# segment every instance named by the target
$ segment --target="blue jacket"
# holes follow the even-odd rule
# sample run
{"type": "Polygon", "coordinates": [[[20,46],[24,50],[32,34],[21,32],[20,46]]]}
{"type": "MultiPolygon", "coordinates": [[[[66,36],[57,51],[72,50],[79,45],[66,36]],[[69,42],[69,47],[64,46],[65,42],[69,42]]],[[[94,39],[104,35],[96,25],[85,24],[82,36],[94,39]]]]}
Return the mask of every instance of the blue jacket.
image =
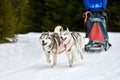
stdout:
{"type": "Polygon", "coordinates": [[[86,9],[86,10],[90,10],[94,12],[95,11],[101,11],[101,9],[105,9],[107,4],[107,0],[84,0],[84,5],[86,9]]]}

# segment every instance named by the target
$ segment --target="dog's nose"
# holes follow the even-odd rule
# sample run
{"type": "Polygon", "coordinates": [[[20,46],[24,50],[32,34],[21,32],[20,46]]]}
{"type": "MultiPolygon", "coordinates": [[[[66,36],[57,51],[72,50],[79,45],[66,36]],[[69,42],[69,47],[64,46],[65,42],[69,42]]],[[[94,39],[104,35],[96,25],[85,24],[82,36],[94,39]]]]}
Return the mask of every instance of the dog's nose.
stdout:
{"type": "Polygon", "coordinates": [[[44,40],[42,40],[42,43],[44,43],[44,40]]]}
{"type": "Polygon", "coordinates": [[[62,38],[61,36],[61,40],[64,40],[63,36],[62,38]]]}
{"type": "Polygon", "coordinates": [[[62,37],[59,38],[64,39],[62,37]]]}

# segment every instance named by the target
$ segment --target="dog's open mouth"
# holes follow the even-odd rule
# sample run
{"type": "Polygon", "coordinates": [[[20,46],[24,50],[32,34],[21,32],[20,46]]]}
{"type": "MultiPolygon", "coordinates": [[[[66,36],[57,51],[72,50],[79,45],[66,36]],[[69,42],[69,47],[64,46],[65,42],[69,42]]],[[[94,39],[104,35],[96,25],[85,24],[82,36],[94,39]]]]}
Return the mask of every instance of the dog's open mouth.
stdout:
{"type": "Polygon", "coordinates": [[[62,38],[61,36],[61,38],[64,42],[66,39],[67,38],[62,38]]]}
{"type": "Polygon", "coordinates": [[[67,39],[65,38],[61,40],[65,41],[67,39]]]}
{"type": "Polygon", "coordinates": [[[42,44],[44,47],[47,43],[42,42],[42,44]]]}

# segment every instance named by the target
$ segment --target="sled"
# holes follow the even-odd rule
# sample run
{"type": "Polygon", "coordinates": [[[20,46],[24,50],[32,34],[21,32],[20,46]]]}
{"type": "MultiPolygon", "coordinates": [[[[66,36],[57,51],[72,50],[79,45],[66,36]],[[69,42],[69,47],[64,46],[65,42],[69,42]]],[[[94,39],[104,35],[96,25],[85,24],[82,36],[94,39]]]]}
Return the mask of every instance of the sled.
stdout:
{"type": "Polygon", "coordinates": [[[90,52],[99,51],[97,52],[101,51],[100,52],[104,50],[107,51],[111,45],[109,42],[109,38],[108,36],[106,24],[107,20],[107,16],[103,9],[105,9],[106,8],[107,0],[97,0],[99,1],[95,0],[97,1],[91,0],[84,0],[84,4],[87,11],[84,13],[84,20],[86,31],[86,35],[85,37],[90,39],[89,43],[85,45],[85,51],[90,52]]]}

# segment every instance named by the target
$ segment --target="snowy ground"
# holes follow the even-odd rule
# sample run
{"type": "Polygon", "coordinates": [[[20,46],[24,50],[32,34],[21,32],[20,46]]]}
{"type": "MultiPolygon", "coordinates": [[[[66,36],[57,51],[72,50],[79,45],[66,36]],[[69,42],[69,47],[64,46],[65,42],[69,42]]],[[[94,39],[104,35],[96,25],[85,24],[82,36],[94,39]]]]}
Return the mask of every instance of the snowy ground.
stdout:
{"type": "MultiPolygon", "coordinates": [[[[0,44],[0,80],[120,80],[120,33],[109,33],[110,41],[111,44],[112,42],[112,46],[107,52],[95,53],[88,53],[84,52],[84,58],[82,61],[79,56],[78,59],[71,68],[68,66],[68,62],[65,53],[60,54],[58,57],[58,62],[56,67],[52,68],[50,67],[51,65],[46,62],[45,56],[40,43],[39,44],[39,39],[40,33],[27,33],[29,34],[22,35],[18,35],[18,42],[16,43],[14,43],[0,44]]],[[[80,33],[83,35],[84,37],[84,33],[80,33]]]]}

